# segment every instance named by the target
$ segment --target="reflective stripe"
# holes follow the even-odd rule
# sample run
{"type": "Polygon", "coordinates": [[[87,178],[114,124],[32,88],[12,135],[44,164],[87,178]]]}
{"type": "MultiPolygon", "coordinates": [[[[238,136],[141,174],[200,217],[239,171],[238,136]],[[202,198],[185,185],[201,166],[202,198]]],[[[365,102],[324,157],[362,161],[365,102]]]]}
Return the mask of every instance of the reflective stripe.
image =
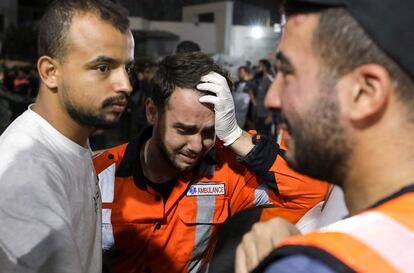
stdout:
{"type": "Polygon", "coordinates": [[[111,209],[107,209],[103,208],[102,211],[102,223],[109,224],[111,224],[111,209]]]}
{"type": "MultiPolygon", "coordinates": [[[[107,203],[112,203],[114,198],[114,188],[115,178],[116,164],[114,163],[104,170],[98,175],[99,179],[99,185],[101,192],[102,202],[107,203]]],[[[102,209],[102,246],[103,250],[107,250],[111,249],[114,245],[114,239],[113,230],[111,222],[111,209],[102,209]]]]}
{"type": "Polygon", "coordinates": [[[111,249],[114,245],[114,238],[112,226],[111,221],[111,209],[102,209],[102,246],[103,250],[107,250],[111,249]]]}
{"type": "Polygon", "coordinates": [[[267,185],[263,183],[264,184],[259,185],[259,187],[257,187],[255,191],[254,206],[272,206],[273,208],[274,204],[269,200],[268,190],[269,190],[267,185]]]}
{"type": "MultiPolygon", "coordinates": [[[[324,250],[320,253],[317,252],[313,254],[317,260],[319,259],[335,268],[341,268],[345,265],[352,269],[352,272],[369,273],[373,272],[378,273],[400,273],[389,263],[367,245],[353,236],[346,233],[338,232],[325,232],[321,233],[313,232],[306,235],[295,236],[282,243],[282,246],[286,245],[315,247],[324,250]],[[323,254],[323,252],[329,253],[338,259],[332,259],[323,254]]],[[[290,253],[298,254],[298,249],[294,246],[290,253]]],[[[302,249],[299,250],[300,254],[307,250],[302,249]]],[[[345,270],[344,272],[350,272],[345,270]]]]}
{"type": "Polygon", "coordinates": [[[277,144],[280,145],[281,145],[283,137],[283,129],[280,129],[277,136],[277,144]]]}
{"type": "Polygon", "coordinates": [[[115,180],[116,164],[114,163],[111,165],[100,173],[99,172],[98,178],[99,176],[99,185],[101,193],[103,203],[112,203],[114,198],[114,186],[115,180]]]}
{"type": "Polygon", "coordinates": [[[193,253],[192,256],[192,260],[189,265],[188,272],[200,272],[202,269],[202,265],[203,261],[201,258],[205,252],[208,246],[209,240],[211,236],[213,226],[212,226],[215,209],[216,196],[198,196],[197,199],[196,236],[193,253]],[[199,223],[206,223],[204,224],[197,224],[199,223]]]}
{"type": "Polygon", "coordinates": [[[324,231],[339,231],[351,235],[371,248],[375,251],[398,270],[402,272],[413,272],[414,268],[414,260],[413,256],[414,250],[414,232],[387,216],[378,212],[369,212],[352,217],[346,220],[335,223],[321,230],[324,231]]]}

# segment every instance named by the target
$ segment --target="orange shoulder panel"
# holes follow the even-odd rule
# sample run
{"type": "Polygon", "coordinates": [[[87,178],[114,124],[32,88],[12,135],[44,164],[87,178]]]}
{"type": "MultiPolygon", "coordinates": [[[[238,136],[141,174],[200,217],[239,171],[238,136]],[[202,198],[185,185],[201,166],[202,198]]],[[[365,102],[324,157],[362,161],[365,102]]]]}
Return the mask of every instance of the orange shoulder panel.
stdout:
{"type": "Polygon", "coordinates": [[[278,156],[275,163],[276,164],[273,168],[275,171],[275,176],[279,194],[283,197],[284,205],[282,208],[264,208],[260,221],[265,221],[275,217],[283,217],[293,223],[295,223],[310,209],[316,205],[325,198],[328,193],[330,185],[325,182],[313,179],[307,176],[298,173],[292,170],[281,156],[278,156]]]}
{"type": "Polygon", "coordinates": [[[282,242],[278,247],[293,245],[297,245],[315,247],[321,249],[334,256],[356,272],[396,273],[398,272],[395,268],[365,244],[351,236],[350,235],[338,232],[315,232],[304,235],[300,235],[294,236],[282,242]]]}
{"type": "Polygon", "coordinates": [[[117,168],[121,162],[126,148],[128,144],[129,143],[127,143],[108,149],[94,155],[93,162],[97,174],[99,174],[100,173],[114,163],[115,163],[117,168]]]}

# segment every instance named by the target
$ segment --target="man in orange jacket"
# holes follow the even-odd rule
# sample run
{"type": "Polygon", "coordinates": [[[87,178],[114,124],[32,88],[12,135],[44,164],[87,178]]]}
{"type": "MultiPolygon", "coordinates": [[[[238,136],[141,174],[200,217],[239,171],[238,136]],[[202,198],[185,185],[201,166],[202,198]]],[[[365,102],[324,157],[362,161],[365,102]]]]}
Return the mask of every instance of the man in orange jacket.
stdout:
{"type": "MultiPolygon", "coordinates": [[[[289,150],[287,154],[288,163],[295,169],[319,179],[323,179],[342,187],[351,217],[333,224],[317,232],[293,237],[279,244],[276,250],[253,272],[327,272],[414,272],[414,266],[414,109],[414,55],[411,50],[414,45],[413,18],[414,2],[407,0],[381,0],[373,1],[351,0],[290,0],[285,7],[288,19],[277,56],[279,73],[266,99],[267,105],[274,109],[281,109],[289,135],[286,139],[289,150]]],[[[245,237],[238,250],[236,266],[239,273],[247,272],[253,267],[251,262],[260,259],[268,245],[259,242],[271,241],[275,238],[261,238],[260,233],[268,232],[269,225],[278,227],[274,232],[286,231],[285,235],[294,232],[290,224],[275,219],[265,224],[261,224],[245,237]]]]}
{"type": "Polygon", "coordinates": [[[144,130],[140,136],[129,143],[108,150],[94,158],[94,165],[99,175],[103,204],[103,240],[105,268],[117,272],[198,272],[206,268],[215,240],[218,227],[228,218],[241,210],[256,206],[270,206],[293,210],[312,207],[323,199],[329,186],[325,183],[307,185],[301,178],[292,177],[278,166],[278,145],[269,138],[244,132],[237,126],[227,74],[205,54],[199,53],[169,55],[160,64],[154,80],[154,88],[151,97],[146,102],[146,115],[152,127],[144,130]],[[284,189],[291,187],[285,184],[295,185],[298,191],[305,189],[301,196],[284,189]]]}

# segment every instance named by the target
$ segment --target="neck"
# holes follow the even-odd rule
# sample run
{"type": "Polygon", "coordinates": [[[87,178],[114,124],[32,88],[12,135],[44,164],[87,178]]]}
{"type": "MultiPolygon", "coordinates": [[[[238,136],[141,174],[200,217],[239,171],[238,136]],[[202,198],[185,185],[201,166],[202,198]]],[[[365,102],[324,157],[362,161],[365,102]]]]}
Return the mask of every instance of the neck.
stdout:
{"type": "Polygon", "coordinates": [[[174,168],[170,167],[169,163],[164,159],[155,142],[152,137],[144,143],[141,149],[140,154],[141,161],[141,166],[143,173],[148,179],[154,183],[164,183],[169,181],[178,175],[179,171],[174,168]]]}
{"type": "Polygon", "coordinates": [[[346,203],[351,215],[357,214],[364,210],[408,185],[414,183],[414,145],[412,133],[414,129],[412,125],[408,127],[396,122],[389,129],[381,133],[375,132],[372,134],[368,133],[364,137],[365,141],[359,140],[359,144],[355,146],[352,158],[350,160],[352,166],[343,185],[346,203]]]}
{"type": "Polygon", "coordinates": [[[53,98],[45,98],[44,92],[39,92],[36,102],[32,110],[41,116],[50,124],[57,130],[62,134],[74,142],[83,147],[87,148],[87,140],[90,134],[93,130],[93,128],[81,125],[72,119],[67,112],[63,110],[61,103],[53,98]]]}

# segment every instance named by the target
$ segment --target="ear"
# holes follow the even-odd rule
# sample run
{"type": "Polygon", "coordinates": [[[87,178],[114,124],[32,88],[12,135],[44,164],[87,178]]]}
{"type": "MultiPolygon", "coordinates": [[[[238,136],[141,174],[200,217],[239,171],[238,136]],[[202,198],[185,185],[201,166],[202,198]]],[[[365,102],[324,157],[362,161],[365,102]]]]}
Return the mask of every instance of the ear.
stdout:
{"type": "Polygon", "coordinates": [[[42,56],[38,59],[37,63],[37,67],[42,83],[46,85],[49,89],[53,90],[57,88],[58,84],[57,77],[58,67],[58,63],[52,58],[48,56],[42,56]]]}
{"type": "Polygon", "coordinates": [[[353,83],[350,90],[351,90],[348,100],[349,106],[348,104],[349,118],[354,124],[364,126],[380,118],[386,109],[390,96],[392,85],[391,79],[388,72],[384,67],[377,64],[367,64],[357,67],[352,73],[353,83]]]}
{"type": "Polygon", "coordinates": [[[147,98],[145,102],[146,114],[147,119],[150,124],[153,125],[155,124],[158,118],[158,111],[156,106],[151,98],[147,98]]]}

